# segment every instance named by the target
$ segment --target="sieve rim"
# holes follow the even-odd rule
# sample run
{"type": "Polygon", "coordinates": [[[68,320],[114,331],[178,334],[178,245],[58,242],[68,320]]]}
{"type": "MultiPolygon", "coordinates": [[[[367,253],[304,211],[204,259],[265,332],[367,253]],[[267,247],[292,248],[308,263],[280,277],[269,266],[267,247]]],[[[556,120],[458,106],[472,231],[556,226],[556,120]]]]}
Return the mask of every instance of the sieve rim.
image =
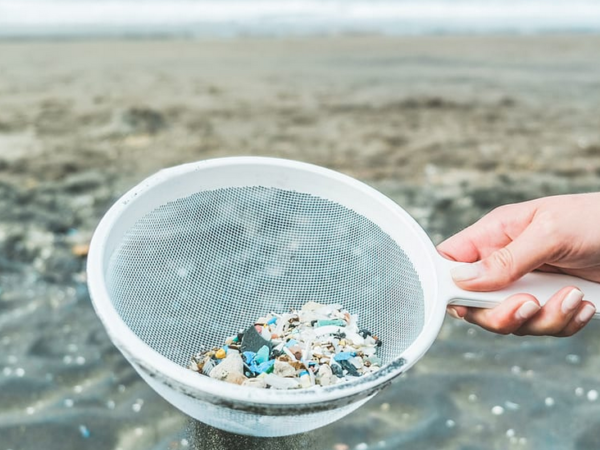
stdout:
{"type": "Polygon", "coordinates": [[[363,396],[365,392],[375,393],[412,366],[432,345],[442,325],[446,308],[436,308],[439,297],[439,286],[436,260],[437,252],[428,236],[416,221],[400,206],[382,193],[360,181],[336,171],[307,163],[277,158],[240,156],[212,159],[185,164],[162,170],[140,182],[115,202],[101,220],[91,240],[87,266],[88,284],[93,306],[113,343],[136,369],[191,397],[211,401],[217,399],[248,404],[297,406],[299,402],[309,405],[331,402],[344,398],[363,396]],[[419,256],[430,270],[426,282],[431,282],[430,291],[431,301],[424,297],[425,309],[425,319],[422,329],[418,335],[402,354],[382,367],[380,371],[332,386],[294,390],[252,389],[201,376],[185,367],[180,366],[151,348],[130,329],[117,312],[110,298],[106,284],[104,263],[107,251],[106,242],[119,224],[119,219],[136,200],[156,186],[188,173],[227,165],[242,165],[249,169],[252,165],[271,166],[304,170],[332,179],[365,194],[384,208],[390,210],[403,226],[417,236],[423,252],[419,256]],[[404,364],[396,364],[392,370],[384,371],[400,359],[404,359],[404,364]]]}

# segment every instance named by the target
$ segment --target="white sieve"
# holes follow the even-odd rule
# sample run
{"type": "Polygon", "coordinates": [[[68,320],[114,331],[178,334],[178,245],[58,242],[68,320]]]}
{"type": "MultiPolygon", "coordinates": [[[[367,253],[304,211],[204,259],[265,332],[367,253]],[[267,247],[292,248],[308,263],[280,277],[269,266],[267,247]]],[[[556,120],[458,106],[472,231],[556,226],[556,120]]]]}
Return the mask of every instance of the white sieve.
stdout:
{"type": "Polygon", "coordinates": [[[453,263],[440,257],[427,235],[403,209],[382,194],[364,184],[340,173],[305,163],[263,157],[238,157],[211,160],[169,168],[147,179],[123,196],[105,215],[93,236],[88,261],[88,281],[93,304],[112,341],[149,385],[180,410],[198,420],[230,432],[258,436],[281,436],[308,431],[335,421],[356,409],[416,362],[433,343],[442,324],[447,303],[484,307],[493,306],[514,292],[531,292],[543,302],[564,285],[576,284],[591,298],[600,298],[600,285],[564,275],[535,273],[526,276],[508,289],[485,294],[458,290],[448,274],[453,263]],[[384,363],[378,372],[333,386],[286,391],[238,386],[199,375],[186,368],[190,356],[205,348],[221,345],[225,338],[263,314],[298,308],[309,299],[322,303],[338,303],[359,316],[360,325],[375,332],[383,341],[379,355],[384,363]]]}

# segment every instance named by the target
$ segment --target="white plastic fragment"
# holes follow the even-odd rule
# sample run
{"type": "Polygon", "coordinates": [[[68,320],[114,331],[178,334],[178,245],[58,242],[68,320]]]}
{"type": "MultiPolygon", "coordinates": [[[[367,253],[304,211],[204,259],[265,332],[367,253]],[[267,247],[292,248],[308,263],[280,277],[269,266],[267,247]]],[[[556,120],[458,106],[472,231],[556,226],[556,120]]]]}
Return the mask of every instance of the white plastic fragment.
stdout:
{"type": "Polygon", "coordinates": [[[245,380],[242,384],[242,386],[254,387],[259,388],[266,388],[267,386],[266,382],[264,378],[265,377],[259,377],[255,378],[249,378],[245,380]]]}
{"type": "Polygon", "coordinates": [[[284,378],[277,376],[273,374],[267,374],[264,378],[267,385],[275,389],[291,389],[297,388],[301,385],[297,380],[290,378],[284,378]]]}

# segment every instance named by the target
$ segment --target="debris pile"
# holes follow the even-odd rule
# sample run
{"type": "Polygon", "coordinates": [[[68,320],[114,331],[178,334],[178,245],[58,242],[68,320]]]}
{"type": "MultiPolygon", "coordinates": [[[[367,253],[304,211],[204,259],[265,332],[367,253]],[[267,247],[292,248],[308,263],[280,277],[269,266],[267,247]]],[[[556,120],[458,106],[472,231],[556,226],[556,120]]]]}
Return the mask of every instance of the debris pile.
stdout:
{"type": "Polygon", "coordinates": [[[277,389],[292,389],[334,385],[379,370],[382,360],[376,355],[377,349],[383,342],[369,331],[358,327],[358,316],[351,314],[338,304],[324,305],[314,302],[307,302],[301,309],[282,314],[271,313],[256,320],[254,324],[226,339],[224,346],[199,353],[191,358],[190,369],[215,379],[246,386],[277,389]]]}

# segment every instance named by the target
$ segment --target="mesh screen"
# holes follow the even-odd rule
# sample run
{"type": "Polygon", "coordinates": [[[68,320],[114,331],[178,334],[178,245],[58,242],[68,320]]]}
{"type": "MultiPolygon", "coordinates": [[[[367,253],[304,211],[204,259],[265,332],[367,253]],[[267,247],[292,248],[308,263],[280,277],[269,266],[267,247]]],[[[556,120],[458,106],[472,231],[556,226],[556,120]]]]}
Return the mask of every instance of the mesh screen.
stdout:
{"type": "Polygon", "coordinates": [[[248,326],[257,318],[269,312],[286,312],[311,300],[326,304],[339,303],[352,313],[359,313],[359,325],[377,334],[384,341],[379,353],[385,363],[396,357],[413,342],[422,328],[424,319],[423,294],[419,278],[410,260],[399,246],[373,222],[338,203],[299,192],[264,187],[243,187],[205,191],[162,205],[137,221],[111,256],[107,274],[107,285],[115,308],[132,331],[156,351],[180,365],[187,365],[190,356],[204,348],[222,345],[225,338],[248,326]]]}

